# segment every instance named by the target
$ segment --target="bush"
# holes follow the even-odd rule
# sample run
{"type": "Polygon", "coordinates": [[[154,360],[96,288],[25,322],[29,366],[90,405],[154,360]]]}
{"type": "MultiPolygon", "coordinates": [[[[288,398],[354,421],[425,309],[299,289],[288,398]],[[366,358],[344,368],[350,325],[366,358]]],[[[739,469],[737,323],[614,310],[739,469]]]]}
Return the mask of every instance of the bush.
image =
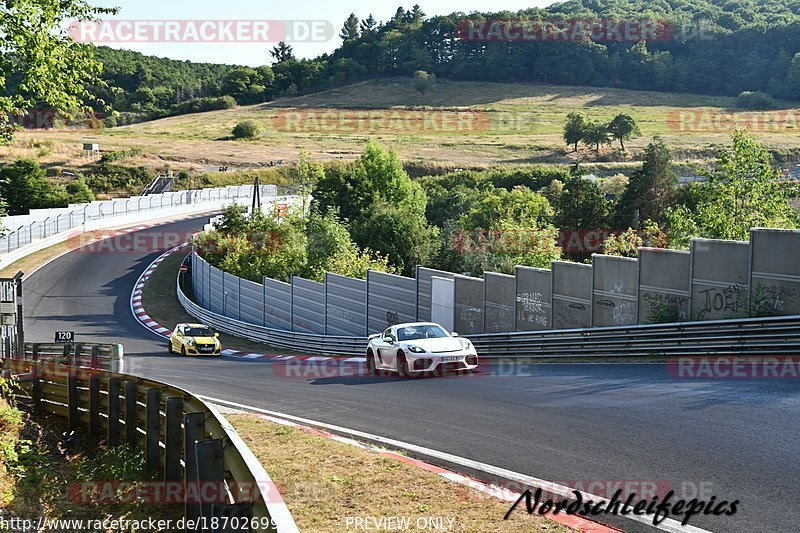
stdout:
{"type": "Polygon", "coordinates": [[[86,178],[86,182],[90,189],[96,192],[103,192],[122,191],[134,194],[140,193],[144,186],[151,181],[152,177],[144,167],[129,167],[118,165],[114,165],[107,163],[102,163],[86,178]]]}
{"type": "Polygon", "coordinates": [[[234,139],[254,139],[260,136],[262,132],[261,126],[257,122],[250,120],[240,122],[233,128],[232,132],[234,139]]]}
{"type": "Polygon", "coordinates": [[[737,108],[753,110],[762,110],[773,109],[777,107],[775,100],[769,95],[765,93],[757,91],[743,91],[737,97],[736,104],[737,108]]]}

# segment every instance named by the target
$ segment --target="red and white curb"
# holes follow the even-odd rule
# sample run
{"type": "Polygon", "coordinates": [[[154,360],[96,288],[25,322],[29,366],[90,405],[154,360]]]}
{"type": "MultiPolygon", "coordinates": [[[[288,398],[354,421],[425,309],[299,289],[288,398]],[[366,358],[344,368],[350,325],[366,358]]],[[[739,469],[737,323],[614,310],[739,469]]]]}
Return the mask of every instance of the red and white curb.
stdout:
{"type": "MultiPolygon", "coordinates": [[[[309,426],[290,419],[304,420],[288,415],[276,416],[267,414],[265,410],[228,401],[202,396],[203,399],[212,403],[246,412],[277,424],[294,428],[315,436],[329,439],[376,453],[436,474],[447,480],[469,488],[476,493],[510,503],[515,503],[523,494],[507,488],[486,483],[424,461],[401,454],[390,450],[309,426]]],[[[560,514],[546,514],[546,518],[569,528],[586,533],[620,533],[622,531],[576,515],[560,514]]]]}

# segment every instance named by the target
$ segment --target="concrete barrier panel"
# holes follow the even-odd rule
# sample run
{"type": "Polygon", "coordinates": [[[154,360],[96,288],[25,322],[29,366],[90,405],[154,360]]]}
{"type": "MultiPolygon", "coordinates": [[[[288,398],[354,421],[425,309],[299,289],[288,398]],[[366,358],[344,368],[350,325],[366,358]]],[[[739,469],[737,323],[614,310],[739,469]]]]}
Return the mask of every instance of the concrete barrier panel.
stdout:
{"type": "Polygon", "coordinates": [[[455,310],[454,325],[455,331],[462,335],[479,334],[483,333],[484,321],[484,281],[478,278],[456,275],[454,279],[454,292],[455,310]]]}
{"type": "Polygon", "coordinates": [[[264,293],[264,287],[260,284],[245,279],[241,279],[240,284],[240,320],[253,324],[264,325],[264,303],[263,299],[264,293]]]}
{"type": "Polygon", "coordinates": [[[326,335],[333,335],[361,337],[366,336],[367,294],[366,281],[330,273],[328,272],[325,277],[326,297],[326,335]]]}
{"type": "Polygon", "coordinates": [[[552,266],[552,297],[553,329],[563,329],[586,328],[590,327],[592,307],[592,269],[591,265],[558,261],[553,261],[552,266]]]}
{"type": "Polygon", "coordinates": [[[738,318],[744,317],[748,311],[749,291],[749,272],[750,248],[748,242],[692,238],[691,244],[691,296],[690,303],[692,320],[712,320],[738,318]]]}
{"type": "Polygon", "coordinates": [[[515,298],[515,277],[503,274],[487,272],[484,275],[485,302],[484,325],[484,333],[498,333],[514,331],[515,298]]]}
{"type": "Polygon", "coordinates": [[[288,331],[292,330],[292,284],[264,277],[263,281],[264,293],[264,326],[288,331]]]}
{"type": "Polygon", "coordinates": [[[690,255],[688,251],[653,248],[639,248],[639,293],[638,322],[642,324],[658,322],[687,321],[689,317],[690,255]]]}
{"type": "Polygon", "coordinates": [[[637,324],[638,292],[638,259],[632,258],[593,254],[592,259],[593,290],[592,313],[592,325],[598,327],[632,325],[637,324]]]}
{"type": "Polygon", "coordinates": [[[515,293],[516,306],[515,331],[539,331],[552,329],[552,274],[551,270],[520,266],[516,266],[515,271],[516,284],[515,293]]]}
{"type": "Polygon", "coordinates": [[[209,296],[208,309],[215,313],[224,315],[223,310],[223,299],[224,295],[223,286],[223,272],[219,269],[209,264],[208,266],[209,274],[209,289],[208,294],[209,296]]]}
{"type": "Polygon", "coordinates": [[[228,317],[238,320],[240,319],[240,286],[239,284],[240,278],[229,273],[225,272],[224,274],[223,287],[224,291],[223,296],[223,314],[228,317]]]}
{"type": "Polygon", "coordinates": [[[382,332],[388,327],[396,324],[416,321],[416,279],[376,271],[368,270],[367,275],[367,333],[370,334],[382,332]]]}
{"type": "Polygon", "coordinates": [[[325,324],[326,306],[325,301],[326,295],[325,284],[294,276],[292,280],[292,301],[293,331],[306,333],[325,334],[325,324]]]}
{"type": "Polygon", "coordinates": [[[751,229],[751,262],[752,266],[751,277],[753,307],[762,313],[779,316],[800,315],[800,231],[794,230],[766,229],[751,229]]]}
{"type": "Polygon", "coordinates": [[[455,302],[454,304],[455,284],[453,279],[434,276],[430,278],[431,288],[431,321],[439,324],[449,331],[454,331],[455,302]]]}
{"type": "Polygon", "coordinates": [[[431,321],[431,293],[432,289],[431,282],[431,278],[435,276],[447,279],[453,279],[454,273],[417,266],[416,273],[417,289],[416,287],[417,297],[417,321],[431,321]]]}

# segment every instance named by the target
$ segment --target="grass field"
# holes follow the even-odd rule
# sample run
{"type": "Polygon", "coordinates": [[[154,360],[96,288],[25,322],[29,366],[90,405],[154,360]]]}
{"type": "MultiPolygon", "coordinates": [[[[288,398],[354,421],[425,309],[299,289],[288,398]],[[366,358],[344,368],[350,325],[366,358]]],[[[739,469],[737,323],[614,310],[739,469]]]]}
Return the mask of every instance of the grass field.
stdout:
{"type": "MultiPolygon", "coordinates": [[[[595,120],[606,120],[623,111],[633,116],[640,124],[643,137],[627,142],[628,153],[620,153],[618,145],[605,149],[599,160],[621,164],[635,160],[643,147],[656,135],[662,136],[675,151],[677,162],[698,162],[713,156],[716,147],[727,143],[735,100],[730,98],[585,87],[441,81],[427,94],[421,97],[404,78],[366,82],[307,96],[283,99],[265,104],[175,117],[102,131],[30,131],[20,133],[11,147],[0,148],[0,159],[31,156],[50,166],[81,166],[81,142],[87,138],[100,143],[103,151],[135,147],[142,149],[143,155],[126,161],[161,168],[211,170],[220,165],[251,168],[277,159],[296,160],[301,148],[322,160],[356,158],[369,137],[396,148],[402,159],[409,161],[448,162],[472,166],[552,162],[567,163],[579,156],[585,161],[596,159],[592,150],[582,149],[576,155],[562,143],[561,132],[566,114],[578,108],[595,120]],[[231,140],[229,131],[241,120],[257,120],[266,130],[259,139],[248,141],[231,140]]],[[[800,153],[800,138],[792,109],[762,113],[736,112],[736,120],[755,126],[754,133],[777,153],[800,153]]]]}

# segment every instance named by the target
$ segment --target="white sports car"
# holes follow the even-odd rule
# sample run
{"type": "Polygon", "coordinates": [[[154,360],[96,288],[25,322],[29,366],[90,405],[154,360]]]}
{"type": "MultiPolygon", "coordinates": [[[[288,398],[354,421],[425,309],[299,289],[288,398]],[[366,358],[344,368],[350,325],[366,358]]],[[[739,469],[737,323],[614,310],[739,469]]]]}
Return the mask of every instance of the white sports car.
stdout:
{"type": "Polygon", "coordinates": [[[366,354],[366,363],[368,372],[373,375],[383,371],[395,372],[402,376],[408,376],[435,372],[443,374],[449,372],[464,370],[474,370],[478,365],[478,358],[475,348],[468,339],[458,337],[457,333],[450,334],[440,325],[433,323],[406,323],[390,327],[382,333],[370,336],[366,354]]]}

